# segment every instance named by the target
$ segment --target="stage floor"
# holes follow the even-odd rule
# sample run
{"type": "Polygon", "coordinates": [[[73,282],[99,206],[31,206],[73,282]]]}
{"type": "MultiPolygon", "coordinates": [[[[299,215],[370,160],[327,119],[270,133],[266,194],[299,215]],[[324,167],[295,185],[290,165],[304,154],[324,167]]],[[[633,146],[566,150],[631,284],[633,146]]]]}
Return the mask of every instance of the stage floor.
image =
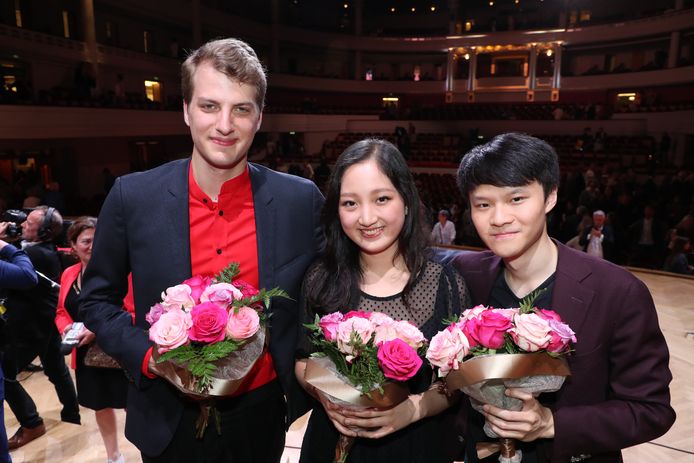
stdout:
{"type": "MultiPolygon", "coordinates": [[[[654,441],[623,450],[624,460],[629,463],[676,462],[694,462],[694,399],[694,334],[687,335],[687,330],[694,331],[694,280],[644,272],[634,272],[648,286],[654,298],[658,312],[660,325],[666,337],[670,351],[670,365],[674,378],[671,386],[672,402],[677,414],[677,421],[668,433],[654,441]],[[686,450],[688,454],[673,449],[686,450]]],[[[11,453],[14,463],[39,463],[48,462],[93,463],[106,461],[105,453],[92,410],[82,409],[82,426],[64,423],[59,420],[59,404],[53,388],[43,373],[26,374],[23,383],[35,401],[48,429],[46,435],[11,453]]],[[[293,424],[287,436],[287,447],[281,463],[297,463],[301,439],[306,422],[306,415],[293,424]]],[[[127,462],[141,462],[140,455],[136,448],[125,439],[122,432],[126,412],[118,411],[121,450],[127,462]]],[[[14,433],[18,425],[12,413],[5,404],[5,423],[9,436],[14,433]]]]}

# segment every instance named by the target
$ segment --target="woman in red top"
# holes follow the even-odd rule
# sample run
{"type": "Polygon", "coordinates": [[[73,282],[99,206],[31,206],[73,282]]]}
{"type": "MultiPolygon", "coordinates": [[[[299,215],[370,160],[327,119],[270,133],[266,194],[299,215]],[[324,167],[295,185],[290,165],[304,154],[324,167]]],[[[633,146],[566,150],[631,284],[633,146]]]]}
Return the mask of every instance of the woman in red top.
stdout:
{"type": "MultiPolygon", "coordinates": [[[[127,395],[127,379],[121,369],[91,367],[84,364],[84,357],[89,345],[95,341],[95,335],[85,327],[78,337],[79,343],[72,353],[72,366],[75,371],[79,405],[95,410],[97,424],[106,448],[108,462],[125,462],[118,446],[115,408],[125,408],[127,395]]],[[[80,262],[64,270],[61,279],[61,284],[56,315],[56,324],[61,333],[65,334],[73,325],[73,323],[81,320],[78,311],[78,301],[81,290],[82,276],[91,256],[92,246],[96,224],[96,218],[84,216],[77,219],[68,229],[67,236],[73,252],[80,262]]],[[[130,290],[124,302],[124,308],[133,314],[132,292],[130,290]]]]}

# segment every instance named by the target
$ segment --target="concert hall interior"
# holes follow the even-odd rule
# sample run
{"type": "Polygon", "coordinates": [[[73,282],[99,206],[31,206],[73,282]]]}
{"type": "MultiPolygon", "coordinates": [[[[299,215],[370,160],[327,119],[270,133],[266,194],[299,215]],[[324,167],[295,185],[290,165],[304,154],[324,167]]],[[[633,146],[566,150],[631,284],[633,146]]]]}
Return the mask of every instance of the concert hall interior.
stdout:
{"type": "MultiPolygon", "coordinates": [[[[183,116],[180,68],[189,51],[214,38],[235,37],[250,43],[267,70],[268,84],[262,123],[248,154],[250,161],[313,180],[323,192],[336,159],[350,144],[368,137],[387,138],[403,153],[417,184],[430,231],[444,209],[457,230],[450,248],[478,251],[483,245],[470,219],[470,211],[456,184],[456,170],[468,150],[504,132],[525,132],[547,141],[558,153],[562,177],[556,207],[548,214],[548,231],[551,237],[583,250],[580,237],[593,223],[594,211],[603,211],[614,235],[603,257],[630,270],[652,291],[670,353],[672,405],[679,417],[670,431],[658,439],[623,451],[626,462],[690,461],[694,452],[693,385],[694,313],[694,21],[694,0],[255,0],[251,2],[212,0],[0,0],[0,212],[54,202],[64,217],[97,216],[114,179],[190,156],[193,144],[183,116]]],[[[20,374],[45,419],[48,434],[11,453],[14,462],[103,462],[101,439],[92,413],[84,413],[81,427],[60,421],[58,398],[41,371],[20,374]]],[[[305,417],[291,426],[282,463],[297,461],[305,417]]],[[[121,450],[127,461],[139,461],[139,451],[123,437],[124,412],[117,413],[121,450]]],[[[5,423],[9,437],[17,430],[17,421],[5,403],[5,423]]]]}

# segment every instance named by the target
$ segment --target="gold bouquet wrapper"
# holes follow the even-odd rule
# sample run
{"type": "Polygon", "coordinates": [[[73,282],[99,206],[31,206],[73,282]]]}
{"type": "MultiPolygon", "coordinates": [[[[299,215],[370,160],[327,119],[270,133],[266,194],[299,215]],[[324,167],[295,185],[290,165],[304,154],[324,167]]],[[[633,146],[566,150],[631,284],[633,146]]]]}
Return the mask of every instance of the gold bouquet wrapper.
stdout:
{"type": "Polygon", "coordinates": [[[327,357],[313,357],[308,359],[305,374],[306,381],[320,391],[340,401],[359,407],[370,407],[386,409],[396,406],[407,398],[410,391],[404,383],[388,382],[383,385],[383,395],[377,388],[371,391],[367,396],[338,375],[333,362],[327,357]]]}
{"type": "Polygon", "coordinates": [[[537,353],[515,354],[506,354],[490,355],[474,357],[461,363],[459,369],[450,371],[445,380],[449,390],[462,389],[467,386],[494,379],[518,379],[530,376],[561,376],[565,377],[571,374],[567,363],[564,357],[557,358],[542,352],[537,353]]]}
{"type": "MultiPolygon", "coordinates": [[[[266,345],[267,333],[266,329],[259,329],[257,333],[244,345],[224,358],[213,363],[217,366],[210,386],[206,393],[202,394],[196,391],[195,379],[189,370],[182,365],[169,361],[156,364],[154,373],[165,379],[188,397],[197,400],[226,397],[230,396],[236,391],[262,354],[266,345]]],[[[159,359],[159,354],[155,348],[152,355],[155,361],[159,359]]]]}

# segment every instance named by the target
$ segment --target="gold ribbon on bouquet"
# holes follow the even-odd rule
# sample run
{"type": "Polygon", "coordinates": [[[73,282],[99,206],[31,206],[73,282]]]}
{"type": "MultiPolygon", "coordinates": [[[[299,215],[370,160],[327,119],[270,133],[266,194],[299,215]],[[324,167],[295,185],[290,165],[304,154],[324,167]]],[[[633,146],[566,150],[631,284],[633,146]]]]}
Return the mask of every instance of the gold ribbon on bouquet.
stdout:
{"type": "Polygon", "coordinates": [[[556,376],[570,376],[570,371],[566,359],[562,357],[553,357],[544,352],[513,354],[499,354],[474,357],[461,363],[457,370],[451,370],[444,380],[449,390],[455,390],[484,381],[494,379],[516,379],[529,376],[547,375],[556,376]]]}

